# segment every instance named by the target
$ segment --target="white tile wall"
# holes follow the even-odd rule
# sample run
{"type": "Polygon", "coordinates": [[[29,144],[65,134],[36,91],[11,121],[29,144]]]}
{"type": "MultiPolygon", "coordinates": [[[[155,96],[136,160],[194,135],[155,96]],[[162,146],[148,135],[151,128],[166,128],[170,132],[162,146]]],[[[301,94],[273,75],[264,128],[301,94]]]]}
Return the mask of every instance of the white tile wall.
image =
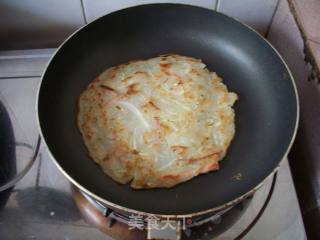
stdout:
{"type": "Polygon", "coordinates": [[[151,3],[164,3],[168,2],[188,4],[213,9],[218,5],[220,11],[228,15],[236,18],[251,26],[263,34],[265,34],[270,24],[276,8],[278,0],[175,0],[70,0],[66,1],[60,0],[44,0],[40,1],[32,0],[0,0],[0,14],[1,18],[0,25],[0,30],[1,40],[0,49],[15,49],[56,47],[69,35],[86,22],[90,22],[99,17],[114,11],[132,6],[151,3]]]}
{"type": "Polygon", "coordinates": [[[264,1],[258,0],[220,0],[219,9],[216,9],[221,12],[233,17],[247,24],[252,27],[259,32],[264,35],[267,31],[268,28],[271,23],[278,1],[279,0],[262,0],[264,1]]]}
{"type": "Polygon", "coordinates": [[[151,3],[165,3],[169,2],[174,3],[181,3],[191,5],[199,6],[211,9],[214,9],[216,4],[216,0],[168,0],[131,0],[83,0],[86,17],[89,22],[99,17],[107,14],[114,11],[133,6],[151,3]]]}
{"type": "Polygon", "coordinates": [[[11,49],[34,48],[55,47],[70,34],[79,27],[84,24],[84,20],[80,0],[69,0],[65,1],[61,0],[43,0],[39,1],[35,0],[0,0],[0,32],[1,40],[0,49],[11,49]]]}

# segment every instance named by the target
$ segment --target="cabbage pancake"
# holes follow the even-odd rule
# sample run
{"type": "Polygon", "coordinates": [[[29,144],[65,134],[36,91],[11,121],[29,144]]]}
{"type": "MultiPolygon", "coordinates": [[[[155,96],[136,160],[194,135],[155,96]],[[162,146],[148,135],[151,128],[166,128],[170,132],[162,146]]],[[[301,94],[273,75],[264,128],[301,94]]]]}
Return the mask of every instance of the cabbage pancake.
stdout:
{"type": "Polygon", "coordinates": [[[136,61],[110,68],[97,77],[79,97],[78,106],[78,125],[91,158],[101,166],[104,172],[116,181],[124,184],[130,182],[132,188],[147,188],[170,187],[199,175],[219,168],[219,162],[225,155],[228,147],[235,133],[234,114],[232,107],[237,98],[237,94],[229,92],[216,73],[210,72],[202,61],[194,58],[177,55],[163,55],[158,57],[142,61],[136,61]]]}

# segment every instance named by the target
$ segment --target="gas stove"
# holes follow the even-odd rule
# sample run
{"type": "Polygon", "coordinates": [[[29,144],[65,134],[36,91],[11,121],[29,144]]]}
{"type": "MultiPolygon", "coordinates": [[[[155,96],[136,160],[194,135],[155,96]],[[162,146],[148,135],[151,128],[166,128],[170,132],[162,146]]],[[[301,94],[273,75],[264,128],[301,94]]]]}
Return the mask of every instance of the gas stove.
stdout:
{"type": "MultiPolygon", "coordinates": [[[[74,200],[82,215],[88,222],[108,235],[115,239],[135,240],[138,239],[191,239],[213,239],[234,225],[246,211],[254,196],[251,196],[232,207],[229,207],[218,212],[192,218],[184,218],[177,221],[169,218],[162,220],[154,215],[150,215],[145,217],[128,213],[119,212],[105,206],[72,185],[72,191],[74,200]]],[[[264,204],[259,211],[263,212],[265,207],[268,203],[273,192],[276,176],[274,176],[274,180],[265,200],[264,204]]],[[[238,239],[245,233],[241,232],[233,239],[238,239]]],[[[261,216],[256,216],[255,220],[261,216]]]]}
{"type": "MultiPolygon", "coordinates": [[[[14,188],[0,213],[0,239],[105,239],[110,240],[143,239],[160,236],[164,238],[170,238],[172,231],[164,229],[160,231],[147,231],[150,226],[144,219],[140,219],[140,225],[129,223],[140,216],[134,216],[109,209],[72,186],[58,170],[50,159],[46,146],[42,144],[38,158],[29,172],[14,188]]],[[[186,219],[178,225],[181,232],[181,239],[207,239],[218,239],[222,240],[237,239],[295,239],[299,240],[306,239],[304,228],[288,162],[285,159],[277,174],[252,196],[235,206],[213,215],[202,216],[194,219],[186,219]]],[[[15,114],[16,118],[20,119],[28,136],[36,141],[38,133],[35,108],[37,87],[40,81],[40,76],[54,49],[0,52],[0,92],[5,98],[15,114]]],[[[166,224],[161,222],[157,224],[166,224]]]]}

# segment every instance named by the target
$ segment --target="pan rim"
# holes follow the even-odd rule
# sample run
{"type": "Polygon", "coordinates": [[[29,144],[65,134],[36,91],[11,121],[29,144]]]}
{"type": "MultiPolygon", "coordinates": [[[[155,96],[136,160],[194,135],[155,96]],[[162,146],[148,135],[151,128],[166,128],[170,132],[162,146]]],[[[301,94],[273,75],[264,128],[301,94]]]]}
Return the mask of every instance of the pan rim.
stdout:
{"type": "Polygon", "coordinates": [[[145,4],[124,8],[99,17],[89,23],[87,23],[78,29],[62,42],[60,46],[55,51],[46,65],[41,76],[41,80],[38,85],[36,102],[37,124],[41,137],[46,146],[50,157],[58,169],[67,179],[69,181],[83,192],[109,207],[137,215],[146,216],[153,215],[162,218],[171,218],[180,219],[198,216],[220,211],[226,208],[234,205],[254,193],[266,183],[278,170],[281,165],[287,157],[288,154],[294,142],[297,132],[300,116],[300,109],[299,98],[296,84],[294,78],[290,69],[278,51],[270,42],[254,29],[248,25],[232,17],[220,12],[203,7],[186,4],[172,3],[155,3],[153,4],[145,4]],[[285,67],[289,75],[294,92],[296,103],[296,116],[294,130],[287,148],[277,166],[259,183],[253,188],[240,196],[221,205],[208,209],[195,212],[183,214],[158,214],[137,210],[122,206],[102,198],[81,185],[68,174],[58,162],[53,155],[44,137],[40,124],[39,109],[39,99],[40,91],[45,74],[52,61],[60,50],[73,36],[92,23],[97,21],[106,16],[111,14],[115,14],[125,10],[148,6],[157,6],[155,5],[162,6],[168,5],[175,6],[183,6],[207,10],[208,11],[212,11],[227,18],[231,19],[256,34],[256,36],[265,42],[277,55],[285,67]]]}

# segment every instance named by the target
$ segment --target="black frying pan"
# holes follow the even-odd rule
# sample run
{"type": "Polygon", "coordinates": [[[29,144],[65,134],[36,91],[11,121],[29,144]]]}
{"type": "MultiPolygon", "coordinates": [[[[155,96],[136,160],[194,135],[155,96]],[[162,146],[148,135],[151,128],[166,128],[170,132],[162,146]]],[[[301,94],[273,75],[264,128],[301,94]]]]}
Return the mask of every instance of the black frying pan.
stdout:
{"type": "Polygon", "coordinates": [[[130,8],[107,15],[87,25],[67,40],[53,57],[43,76],[38,98],[38,114],[42,135],[60,170],[74,183],[83,190],[108,205],[118,209],[165,215],[199,214],[219,209],[253,192],[274,172],[291,145],[296,131],[298,116],[297,94],[291,74],[276,50],[255,32],[242,24],[222,14],[201,8],[183,5],[169,4],[154,4],[130,8]],[[169,189],[133,190],[127,185],[118,184],[103,173],[101,169],[89,157],[76,124],[76,102],[79,95],[96,76],[107,68],[136,59],[150,58],[164,53],[175,53],[202,59],[211,71],[216,71],[224,80],[229,89],[239,94],[239,101],[235,104],[236,118],[236,135],[219,171],[203,175],[169,189]],[[242,177],[240,181],[233,177],[240,173],[242,177]]]}

